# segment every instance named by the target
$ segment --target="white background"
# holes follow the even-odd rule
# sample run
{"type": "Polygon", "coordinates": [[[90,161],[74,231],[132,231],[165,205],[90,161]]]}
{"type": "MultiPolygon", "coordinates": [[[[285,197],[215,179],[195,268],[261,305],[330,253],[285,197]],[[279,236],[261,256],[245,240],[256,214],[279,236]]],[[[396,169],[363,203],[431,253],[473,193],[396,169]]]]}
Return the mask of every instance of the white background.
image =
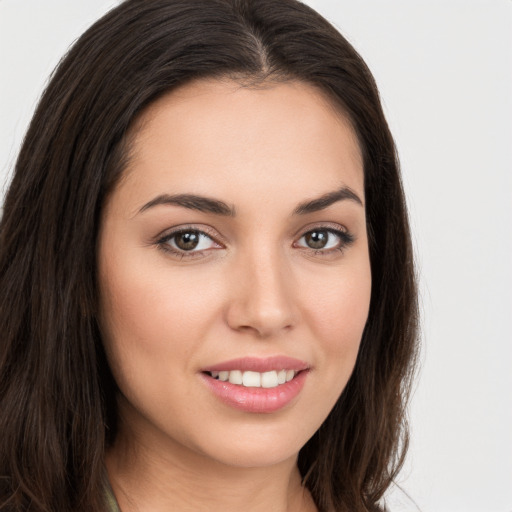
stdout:
{"type": "MultiPolygon", "coordinates": [[[[512,183],[512,0],[311,0],[307,1],[340,29],[367,61],[380,87],[384,106],[401,155],[404,181],[408,196],[421,282],[423,335],[422,369],[411,406],[412,444],[406,469],[402,473],[399,482],[423,512],[512,512],[512,183]]],[[[94,20],[118,2],[111,0],[0,0],[0,186],[3,191],[25,130],[48,75],[69,46],[94,20]]],[[[415,506],[400,493],[392,493],[393,512],[416,510],[415,506]]]]}

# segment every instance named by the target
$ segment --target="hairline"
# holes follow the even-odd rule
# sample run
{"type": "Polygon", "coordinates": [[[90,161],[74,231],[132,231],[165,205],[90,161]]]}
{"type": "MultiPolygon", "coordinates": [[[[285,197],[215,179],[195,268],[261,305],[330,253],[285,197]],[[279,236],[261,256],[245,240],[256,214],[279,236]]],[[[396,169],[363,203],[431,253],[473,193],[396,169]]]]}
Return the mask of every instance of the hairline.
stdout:
{"type": "Polygon", "coordinates": [[[316,93],[323,106],[329,109],[342,122],[348,123],[360,155],[363,172],[363,182],[366,182],[365,162],[365,148],[352,117],[338,96],[313,80],[307,80],[292,74],[283,73],[278,70],[273,72],[229,72],[207,75],[187,80],[160,93],[139,111],[134,117],[120,143],[123,161],[116,178],[111,184],[104,197],[104,207],[111,193],[117,188],[118,184],[128,176],[132,170],[135,144],[139,136],[151,121],[153,111],[159,102],[181,90],[197,84],[216,83],[228,85],[238,85],[240,89],[261,90],[268,90],[280,85],[289,84],[295,84],[308,86],[316,93]]]}

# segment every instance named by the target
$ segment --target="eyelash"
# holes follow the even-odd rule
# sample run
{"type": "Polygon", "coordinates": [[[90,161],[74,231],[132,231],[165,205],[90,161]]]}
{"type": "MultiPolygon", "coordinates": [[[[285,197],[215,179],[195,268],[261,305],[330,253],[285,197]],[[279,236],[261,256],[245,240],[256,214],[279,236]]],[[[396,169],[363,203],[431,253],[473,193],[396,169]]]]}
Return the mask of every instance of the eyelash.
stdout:
{"type": "Polygon", "coordinates": [[[177,229],[166,234],[157,240],[156,245],[162,250],[180,259],[190,259],[203,257],[204,253],[207,249],[199,251],[195,250],[188,251],[173,247],[169,243],[179,235],[187,233],[195,233],[202,237],[207,237],[220,248],[222,247],[219,242],[217,242],[213,233],[209,233],[208,230],[198,228],[191,226],[185,226],[177,229]]]}
{"type": "MultiPolygon", "coordinates": [[[[347,248],[354,243],[355,237],[349,231],[323,226],[317,226],[304,232],[292,246],[299,248],[311,253],[316,256],[327,256],[337,252],[341,253],[347,248]],[[322,248],[316,249],[309,247],[295,245],[301,240],[309,234],[316,232],[325,232],[329,234],[338,237],[339,241],[336,246],[326,249],[322,248]]],[[[209,248],[201,250],[192,250],[188,251],[174,247],[170,244],[179,234],[193,233],[199,235],[199,237],[207,237],[214,244],[221,248],[222,246],[216,239],[215,235],[204,229],[199,229],[193,226],[182,227],[164,235],[156,241],[156,245],[162,250],[180,259],[192,259],[204,257],[204,253],[209,250],[209,248]]]]}
{"type": "MultiPolygon", "coordinates": [[[[302,248],[308,251],[312,251],[315,256],[325,256],[330,255],[336,252],[342,252],[355,242],[355,237],[347,231],[324,226],[319,226],[308,230],[301,235],[299,241],[306,237],[309,234],[316,232],[324,232],[336,236],[339,240],[335,247],[324,249],[325,248],[315,249],[310,247],[300,246],[302,248]]],[[[294,245],[296,246],[297,241],[294,245]]]]}

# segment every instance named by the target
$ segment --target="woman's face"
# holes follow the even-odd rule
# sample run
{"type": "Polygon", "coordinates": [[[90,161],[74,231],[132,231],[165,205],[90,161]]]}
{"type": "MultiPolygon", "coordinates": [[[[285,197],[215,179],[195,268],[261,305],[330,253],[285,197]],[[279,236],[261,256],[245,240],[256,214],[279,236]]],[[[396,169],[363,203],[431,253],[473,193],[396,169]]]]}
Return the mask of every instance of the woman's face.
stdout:
{"type": "Polygon", "coordinates": [[[194,457],[244,467],[269,465],[292,458],[321,425],[342,392],[353,370],[369,308],[371,279],[365,218],[362,156],[352,127],[313,86],[291,82],[246,89],[233,82],[203,81],[180,88],[155,102],[139,120],[130,164],[105,206],[99,240],[100,321],[107,353],[119,390],[120,434],[153,453],[194,457]]]}

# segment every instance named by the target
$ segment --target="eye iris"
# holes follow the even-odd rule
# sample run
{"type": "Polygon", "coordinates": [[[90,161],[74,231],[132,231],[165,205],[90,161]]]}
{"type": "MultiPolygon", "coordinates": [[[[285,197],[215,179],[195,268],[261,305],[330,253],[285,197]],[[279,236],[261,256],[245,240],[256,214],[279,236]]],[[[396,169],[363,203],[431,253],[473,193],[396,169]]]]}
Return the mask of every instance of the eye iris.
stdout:
{"type": "Polygon", "coordinates": [[[192,250],[197,247],[200,237],[198,232],[190,231],[179,233],[175,235],[175,242],[177,247],[183,250],[188,251],[192,250]]]}
{"type": "Polygon", "coordinates": [[[324,248],[327,244],[328,240],[328,232],[324,230],[315,230],[317,231],[312,231],[306,234],[305,237],[306,244],[311,248],[316,249],[320,249],[324,248]]]}

